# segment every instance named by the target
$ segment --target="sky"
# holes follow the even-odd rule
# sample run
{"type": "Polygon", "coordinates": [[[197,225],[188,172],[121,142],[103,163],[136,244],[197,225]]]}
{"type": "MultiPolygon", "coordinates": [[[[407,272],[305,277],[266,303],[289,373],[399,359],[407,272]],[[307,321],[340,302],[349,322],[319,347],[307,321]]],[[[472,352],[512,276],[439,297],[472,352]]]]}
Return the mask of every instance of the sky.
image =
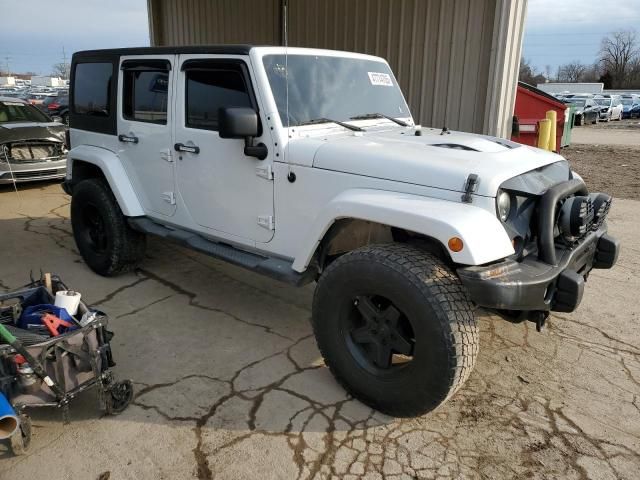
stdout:
{"type": "MultiPolygon", "coordinates": [[[[65,0],[58,2],[47,0],[0,0],[0,18],[4,19],[0,34],[0,69],[4,70],[8,59],[11,70],[19,72],[33,71],[39,74],[50,74],[53,64],[63,61],[63,47],[69,59],[72,52],[85,49],[149,45],[149,39],[146,0],[65,0]]],[[[589,64],[595,60],[602,37],[613,31],[636,27],[640,36],[640,0],[529,0],[523,53],[541,73],[548,64],[554,74],[558,65],[576,60],[589,64]]]]}
{"type": "Polygon", "coordinates": [[[555,74],[558,66],[576,60],[586,64],[593,64],[597,56],[602,38],[613,31],[636,28],[640,38],[640,0],[529,0],[523,47],[523,57],[531,61],[537,71],[543,73],[547,65],[551,66],[551,73],[555,74]]]}
{"type": "Polygon", "coordinates": [[[9,57],[10,69],[15,72],[33,71],[39,74],[46,75],[52,72],[52,65],[63,61],[63,47],[66,51],[68,62],[73,51],[100,48],[149,45],[149,37],[146,0],[65,0],[61,1],[41,0],[0,0],[0,16],[2,23],[0,30],[0,69],[5,70],[7,61],[5,57],[9,57]]]}

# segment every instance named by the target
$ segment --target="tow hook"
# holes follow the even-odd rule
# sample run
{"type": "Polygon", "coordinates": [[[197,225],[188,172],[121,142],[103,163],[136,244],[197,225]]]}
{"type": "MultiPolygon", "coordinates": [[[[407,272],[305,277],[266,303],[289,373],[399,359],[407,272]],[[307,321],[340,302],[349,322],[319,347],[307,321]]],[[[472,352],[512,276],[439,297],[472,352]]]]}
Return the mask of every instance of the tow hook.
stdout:
{"type": "Polygon", "coordinates": [[[549,311],[532,311],[528,319],[528,320],[536,324],[536,331],[541,332],[544,327],[549,316],[549,311]]]}

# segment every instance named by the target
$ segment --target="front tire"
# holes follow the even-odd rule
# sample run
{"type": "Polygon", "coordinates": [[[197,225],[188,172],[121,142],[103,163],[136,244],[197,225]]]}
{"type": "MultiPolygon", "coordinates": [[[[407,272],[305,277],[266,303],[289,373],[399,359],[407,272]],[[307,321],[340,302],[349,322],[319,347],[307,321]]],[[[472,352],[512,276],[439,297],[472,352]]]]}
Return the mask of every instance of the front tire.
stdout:
{"type": "Polygon", "coordinates": [[[73,188],[71,206],[71,220],[75,241],[82,258],[93,271],[104,276],[113,276],[131,270],[143,259],[146,245],[145,235],[134,230],[128,225],[113,194],[107,184],[101,179],[94,178],[81,181],[73,188]]]}
{"type": "Polygon", "coordinates": [[[457,276],[436,257],[415,247],[402,244],[384,244],[364,247],[344,255],[332,263],[319,279],[313,302],[313,326],[318,346],[330,370],[347,391],[364,403],[386,414],[403,417],[418,416],[433,410],[450,397],[463,385],[474,367],[479,347],[479,330],[474,316],[472,303],[457,276]]]}

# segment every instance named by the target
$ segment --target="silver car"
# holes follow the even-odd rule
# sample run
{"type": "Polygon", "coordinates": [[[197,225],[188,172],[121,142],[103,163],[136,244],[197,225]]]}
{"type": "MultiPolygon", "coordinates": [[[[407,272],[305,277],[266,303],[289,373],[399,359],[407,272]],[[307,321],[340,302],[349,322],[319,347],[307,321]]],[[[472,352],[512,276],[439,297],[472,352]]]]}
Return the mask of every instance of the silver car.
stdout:
{"type": "Polygon", "coordinates": [[[35,107],[20,99],[0,96],[0,184],[62,178],[66,175],[66,159],[67,149],[65,143],[65,126],[60,123],[54,121],[35,107]]]}

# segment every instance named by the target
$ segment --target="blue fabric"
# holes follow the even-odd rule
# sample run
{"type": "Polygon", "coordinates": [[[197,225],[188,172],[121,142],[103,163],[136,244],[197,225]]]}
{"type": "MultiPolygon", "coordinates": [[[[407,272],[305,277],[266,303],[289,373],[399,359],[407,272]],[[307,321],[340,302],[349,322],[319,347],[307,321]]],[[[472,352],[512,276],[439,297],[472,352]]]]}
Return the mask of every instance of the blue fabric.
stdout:
{"type": "Polygon", "coordinates": [[[67,328],[61,327],[58,333],[64,333],[78,328],[75,324],[72,317],[68,313],[65,308],[60,307],[50,304],[43,304],[39,305],[36,305],[25,308],[20,317],[17,323],[18,328],[27,329],[29,325],[35,324],[36,325],[42,325],[42,316],[46,313],[50,313],[56,316],[62,320],[64,320],[73,324],[73,326],[67,328]]]}

